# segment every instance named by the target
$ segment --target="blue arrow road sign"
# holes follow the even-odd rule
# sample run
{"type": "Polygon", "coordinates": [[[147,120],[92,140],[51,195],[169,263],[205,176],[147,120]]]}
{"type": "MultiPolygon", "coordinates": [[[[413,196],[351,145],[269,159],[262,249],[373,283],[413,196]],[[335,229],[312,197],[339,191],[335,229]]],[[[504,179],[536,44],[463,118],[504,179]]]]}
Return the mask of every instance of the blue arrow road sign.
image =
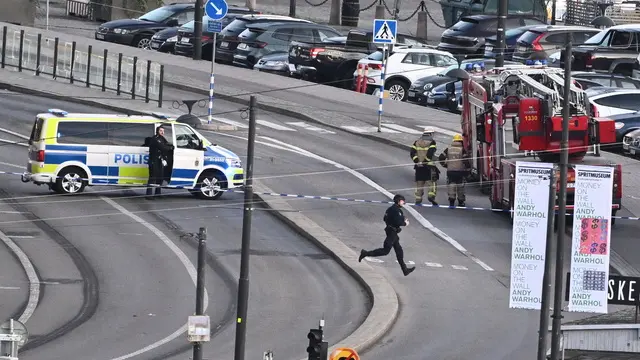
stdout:
{"type": "Polygon", "coordinates": [[[208,0],[205,5],[205,12],[207,16],[213,20],[218,20],[222,19],[227,15],[228,11],[228,5],[226,0],[208,0]]]}
{"type": "Polygon", "coordinates": [[[378,19],[374,19],[373,30],[373,42],[380,44],[396,44],[397,26],[397,20],[378,19]]]}

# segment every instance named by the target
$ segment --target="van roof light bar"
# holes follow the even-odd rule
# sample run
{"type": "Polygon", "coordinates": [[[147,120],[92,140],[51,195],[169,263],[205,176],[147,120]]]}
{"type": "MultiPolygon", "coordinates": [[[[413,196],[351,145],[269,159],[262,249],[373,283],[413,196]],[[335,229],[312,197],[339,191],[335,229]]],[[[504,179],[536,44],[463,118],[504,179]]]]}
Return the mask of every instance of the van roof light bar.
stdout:
{"type": "Polygon", "coordinates": [[[48,109],[47,112],[57,116],[60,117],[65,117],[69,113],[65,111],[60,109],[55,109],[55,108],[53,109],[48,109]]]}

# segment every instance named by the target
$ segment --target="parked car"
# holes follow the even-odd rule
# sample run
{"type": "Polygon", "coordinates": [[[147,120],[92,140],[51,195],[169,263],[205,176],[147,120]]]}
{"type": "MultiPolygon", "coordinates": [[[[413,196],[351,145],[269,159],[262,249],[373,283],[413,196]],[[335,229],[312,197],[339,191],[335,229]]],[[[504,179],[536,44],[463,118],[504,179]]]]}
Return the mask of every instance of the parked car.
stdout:
{"type": "MultiPolygon", "coordinates": [[[[621,74],[627,76],[631,76],[634,64],[640,51],[639,45],[640,33],[640,24],[625,24],[611,27],[600,32],[587,40],[582,44],[572,47],[572,70],[583,71],[596,71],[621,74]]],[[[565,59],[564,52],[561,52],[561,66],[563,66],[565,59]]]]}
{"type": "Polygon", "coordinates": [[[615,121],[616,135],[616,144],[609,144],[606,146],[601,146],[601,148],[609,150],[624,150],[623,146],[625,142],[625,136],[626,136],[633,131],[640,129],[640,112],[634,112],[632,113],[620,114],[606,117],[615,121]]]}
{"type": "MultiPolygon", "coordinates": [[[[460,66],[456,63],[451,65],[442,70],[438,74],[420,78],[414,81],[409,88],[407,100],[422,105],[433,105],[440,106],[435,103],[439,101],[433,97],[433,101],[429,100],[428,96],[432,89],[440,86],[457,82],[461,83],[455,78],[448,77],[446,74],[450,71],[459,67],[462,69],[467,69],[475,64],[479,64],[487,70],[489,70],[493,68],[495,64],[495,59],[486,59],[482,60],[476,59],[467,59],[460,62],[460,66]]],[[[512,61],[504,60],[504,66],[513,65],[522,65],[512,61]]],[[[460,93],[456,90],[455,96],[459,97],[460,93]]]]}
{"type": "MultiPolygon", "coordinates": [[[[182,56],[191,57],[193,56],[194,44],[195,21],[191,21],[178,29],[176,43],[176,54],[182,56]]],[[[209,17],[205,15],[202,20],[202,28],[201,49],[202,59],[211,61],[212,53],[213,32],[208,32],[209,17]]],[[[260,14],[259,12],[250,10],[246,8],[240,8],[230,7],[227,16],[221,20],[222,31],[232,22],[238,17],[251,14],[260,14]]],[[[219,34],[216,38],[217,45],[221,42],[219,34]]],[[[218,58],[218,52],[216,48],[216,58],[218,58]]]]}
{"type": "Polygon", "coordinates": [[[279,22],[293,22],[312,23],[311,21],[287,16],[275,15],[252,14],[238,17],[225,27],[217,37],[216,52],[216,62],[225,63],[232,63],[234,54],[239,44],[238,35],[242,33],[248,26],[260,23],[279,22]]]}
{"type": "Polygon", "coordinates": [[[447,109],[452,112],[457,112],[461,110],[461,103],[460,99],[462,91],[462,81],[457,81],[438,85],[427,92],[426,101],[429,106],[447,109]]]}
{"type": "Polygon", "coordinates": [[[579,83],[582,89],[586,89],[599,86],[634,89],[640,89],[640,80],[620,75],[589,72],[572,72],[572,79],[579,83]]]}
{"type": "Polygon", "coordinates": [[[139,48],[149,49],[150,45],[151,37],[156,33],[167,28],[180,26],[194,19],[195,4],[191,3],[183,3],[179,4],[172,4],[155,9],[137,18],[131,19],[122,19],[106,22],[99,26],[95,33],[95,39],[119,44],[135,46],[139,48]]]}
{"type": "MultiPolygon", "coordinates": [[[[388,58],[385,73],[385,90],[389,90],[389,98],[398,101],[406,101],[408,96],[408,91],[412,83],[418,79],[427,76],[434,75],[453,65],[458,65],[457,61],[452,54],[434,49],[422,48],[403,47],[395,46],[388,58]]],[[[366,80],[366,93],[372,94],[375,89],[379,89],[381,84],[382,56],[382,51],[378,51],[359,61],[359,64],[367,64],[369,68],[366,80]]],[[[357,76],[357,71],[353,73],[354,80],[357,76]]]]}
{"type": "MultiPolygon", "coordinates": [[[[373,35],[372,30],[351,29],[343,41],[337,41],[337,37],[332,39],[321,39],[314,42],[308,41],[295,41],[291,43],[289,50],[289,62],[305,78],[319,82],[327,82],[339,87],[351,88],[353,84],[353,74],[356,70],[358,61],[381,48],[380,44],[372,43],[373,35]]],[[[434,48],[414,36],[399,33],[396,37],[396,45],[407,46],[434,48]]]]}
{"type": "Polygon", "coordinates": [[[606,87],[603,86],[599,87],[594,87],[584,90],[590,102],[593,116],[598,117],[608,117],[623,114],[634,113],[640,110],[640,89],[633,89],[606,87]]]}
{"type": "Polygon", "coordinates": [[[581,44],[601,31],[595,28],[583,26],[543,25],[531,28],[519,37],[516,42],[517,45],[512,60],[524,63],[533,53],[543,53],[547,58],[554,53],[560,48],[564,46],[567,32],[573,35],[573,44],[581,44]]]}
{"type": "Polygon", "coordinates": [[[262,23],[249,26],[237,37],[240,42],[235,52],[233,60],[233,65],[251,68],[262,57],[269,54],[281,52],[288,52],[291,41],[302,41],[319,42],[322,38],[342,35],[330,26],[312,23],[290,22],[277,23],[262,23]]]}
{"type": "Polygon", "coordinates": [[[258,62],[254,65],[253,69],[262,72],[272,73],[285,76],[289,76],[291,75],[289,67],[288,58],[288,53],[284,52],[285,53],[277,53],[269,55],[264,56],[258,60],[258,62]]]}
{"type": "MultiPolygon", "coordinates": [[[[476,57],[483,57],[485,51],[484,47],[486,37],[492,36],[497,33],[497,15],[473,15],[461,17],[459,21],[450,28],[444,31],[441,37],[441,40],[437,48],[451,53],[476,57]]],[[[523,26],[540,24],[544,24],[544,22],[529,15],[522,15],[510,14],[505,21],[506,26],[505,31],[523,26]]]]}
{"type": "Polygon", "coordinates": [[[632,73],[632,77],[637,79],[640,78],[640,53],[636,58],[633,64],[632,73]]]}
{"type": "Polygon", "coordinates": [[[622,152],[636,158],[640,157],[640,129],[636,129],[627,133],[623,138],[622,148],[622,152]]]}
{"type": "MultiPolygon", "coordinates": [[[[518,38],[529,29],[533,27],[540,26],[537,24],[535,25],[529,25],[516,28],[505,31],[505,42],[507,46],[505,50],[504,56],[504,60],[511,60],[518,38]]],[[[487,58],[495,58],[497,54],[496,49],[498,48],[497,41],[497,35],[493,35],[485,38],[484,57],[487,58]]]]}
{"type": "Polygon", "coordinates": [[[174,46],[177,41],[178,27],[172,27],[160,31],[153,35],[150,42],[150,48],[157,51],[167,53],[174,53],[174,46]]]}

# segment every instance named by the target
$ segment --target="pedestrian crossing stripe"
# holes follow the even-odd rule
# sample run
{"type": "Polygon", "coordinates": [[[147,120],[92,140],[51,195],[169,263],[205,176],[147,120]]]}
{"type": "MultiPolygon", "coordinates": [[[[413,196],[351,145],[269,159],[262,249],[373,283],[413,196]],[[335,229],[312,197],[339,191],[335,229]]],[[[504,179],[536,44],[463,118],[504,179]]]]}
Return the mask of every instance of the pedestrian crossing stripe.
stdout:
{"type": "Polygon", "coordinates": [[[395,44],[397,35],[397,20],[375,19],[373,29],[373,43],[390,44],[395,44]]]}

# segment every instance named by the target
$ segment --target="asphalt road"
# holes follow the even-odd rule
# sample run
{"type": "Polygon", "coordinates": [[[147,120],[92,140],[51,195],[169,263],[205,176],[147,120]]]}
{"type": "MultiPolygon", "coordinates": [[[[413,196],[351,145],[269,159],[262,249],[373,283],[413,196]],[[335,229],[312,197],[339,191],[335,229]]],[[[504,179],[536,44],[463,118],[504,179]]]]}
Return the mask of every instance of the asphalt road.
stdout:
{"type": "MultiPolygon", "coordinates": [[[[401,311],[399,319],[387,336],[361,355],[373,359],[395,358],[412,359],[512,359],[536,355],[539,312],[508,309],[508,301],[511,242],[511,226],[507,216],[485,211],[418,208],[420,213],[434,225],[448,234],[496,271],[487,271],[421,226],[410,216],[411,224],[400,234],[406,260],[415,262],[417,270],[408,277],[403,277],[392,253],[380,262],[370,262],[391,280],[400,297],[401,311]]],[[[355,169],[389,191],[405,195],[409,201],[413,201],[413,172],[407,152],[333,129],[334,134],[296,127],[296,132],[284,131],[258,126],[256,150],[269,157],[256,159],[256,177],[278,193],[324,196],[329,195],[372,200],[389,200],[370,186],[334,166],[305,155],[303,149],[355,169]],[[294,144],[293,152],[283,153],[273,146],[286,147],[294,144]],[[289,177],[298,178],[297,182],[285,183],[289,177]]],[[[383,239],[381,220],[386,205],[306,199],[292,199],[291,204],[335,235],[356,251],[380,246],[383,239]]],[[[229,135],[209,133],[210,138],[238,153],[244,153],[244,144],[237,143],[246,136],[246,131],[229,135]]],[[[477,207],[488,207],[488,199],[470,186],[466,205],[477,207]]],[[[447,198],[444,177],[440,182],[438,200],[445,204],[447,198]]],[[[564,313],[566,321],[590,316],[586,314],[564,313]]],[[[450,140],[447,136],[437,136],[441,151],[450,140]]],[[[290,127],[291,118],[281,117],[275,123],[290,127]]],[[[567,255],[565,269],[570,265],[567,255]]],[[[626,240],[615,238],[618,244],[626,240]]],[[[568,246],[563,250],[568,254],[568,246]]]]}
{"type": "Polygon", "coordinates": [[[16,256],[4,243],[0,241],[0,297],[3,301],[0,301],[0,323],[11,318],[18,319],[22,312],[29,294],[29,283],[26,274],[16,256]]]}
{"type": "MultiPolygon", "coordinates": [[[[142,221],[157,228],[196,264],[194,233],[202,226],[208,227],[208,265],[206,279],[209,294],[208,311],[215,336],[205,348],[205,356],[211,358],[232,359],[233,349],[236,285],[238,275],[242,220],[242,194],[230,193],[218,202],[200,202],[184,191],[169,191],[166,198],[151,202],[142,199],[143,190],[126,190],[110,188],[89,188],[86,193],[73,199],[51,195],[46,188],[20,182],[19,177],[9,177],[1,187],[10,197],[22,197],[18,204],[37,216],[82,253],[97,275],[98,304],[92,317],[62,338],[21,354],[21,359],[117,358],[184,359],[190,349],[186,344],[185,334],[134,357],[124,356],[165,338],[182,327],[195,308],[195,288],[183,264],[142,221]],[[118,210],[140,217],[138,221],[118,210]]],[[[306,333],[324,313],[328,341],[335,342],[347,336],[363,321],[369,306],[365,295],[355,281],[339,266],[311,244],[276,220],[268,211],[256,210],[253,216],[249,324],[246,358],[255,358],[271,348],[278,357],[289,358],[305,355],[306,333]]],[[[68,111],[109,112],[84,106],[23,95],[0,96],[0,106],[4,111],[3,127],[28,135],[35,114],[50,108],[60,108],[68,111]]],[[[26,155],[24,146],[6,145],[0,153],[1,169],[7,171],[23,171],[7,164],[21,164],[26,155]]],[[[42,335],[46,316],[56,313],[66,303],[62,300],[51,304],[32,320],[43,318],[42,327],[27,325],[33,335],[42,335]]],[[[32,223],[24,221],[11,224],[15,231],[32,223]]],[[[17,140],[6,134],[0,134],[0,138],[17,140]]],[[[70,292],[69,302],[80,294],[70,292]]]]}

